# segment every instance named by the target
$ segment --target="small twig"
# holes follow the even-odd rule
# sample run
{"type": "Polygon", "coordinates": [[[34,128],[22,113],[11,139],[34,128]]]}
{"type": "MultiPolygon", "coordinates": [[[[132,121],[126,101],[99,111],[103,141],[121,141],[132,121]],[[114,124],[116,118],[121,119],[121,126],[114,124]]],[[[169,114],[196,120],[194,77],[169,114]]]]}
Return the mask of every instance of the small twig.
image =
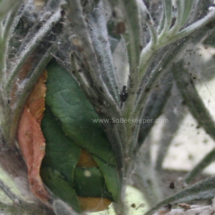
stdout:
{"type": "Polygon", "coordinates": [[[160,208],[165,205],[170,204],[168,203],[174,204],[187,202],[196,200],[211,199],[215,196],[215,191],[214,187],[215,177],[210,177],[195,184],[182,190],[171,196],[162,201],[148,211],[145,215],[149,215],[153,214],[154,211],[160,208]]]}
{"type": "MultiPolygon", "coordinates": [[[[177,204],[184,209],[173,209],[167,213],[169,214],[167,215],[195,215],[199,214],[204,215],[209,215],[214,214],[215,210],[214,198],[213,201],[212,205],[202,206],[204,205],[191,205],[183,203],[184,204],[177,204]]],[[[153,214],[154,215],[161,215],[161,213],[159,213],[160,209],[159,211],[153,214]]]]}

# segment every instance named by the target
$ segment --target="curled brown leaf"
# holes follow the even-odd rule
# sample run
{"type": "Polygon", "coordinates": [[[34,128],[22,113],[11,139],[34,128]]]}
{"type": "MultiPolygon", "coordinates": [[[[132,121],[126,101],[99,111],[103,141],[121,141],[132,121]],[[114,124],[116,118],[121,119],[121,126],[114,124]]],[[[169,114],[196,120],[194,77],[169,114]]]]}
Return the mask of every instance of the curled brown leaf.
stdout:
{"type": "Polygon", "coordinates": [[[42,160],[45,155],[45,140],[43,134],[41,130],[40,125],[43,115],[45,108],[45,98],[46,88],[45,83],[47,76],[47,72],[45,71],[37,82],[29,96],[25,106],[19,123],[18,132],[18,140],[20,149],[27,166],[28,172],[28,177],[30,186],[32,193],[42,201],[47,204],[48,204],[49,195],[44,186],[40,176],[40,169],[42,160]]]}

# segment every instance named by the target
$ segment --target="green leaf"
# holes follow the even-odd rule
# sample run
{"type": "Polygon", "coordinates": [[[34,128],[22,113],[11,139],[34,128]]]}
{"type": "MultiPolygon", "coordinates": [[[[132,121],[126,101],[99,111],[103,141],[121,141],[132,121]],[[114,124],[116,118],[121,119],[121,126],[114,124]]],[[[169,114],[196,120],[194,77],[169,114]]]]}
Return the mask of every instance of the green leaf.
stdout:
{"type": "Polygon", "coordinates": [[[76,167],[74,175],[74,188],[76,191],[78,196],[87,197],[100,197],[112,199],[111,195],[108,191],[104,178],[101,172],[98,168],[95,167],[91,168],[84,168],[76,167]]]}
{"type": "Polygon", "coordinates": [[[50,168],[42,168],[41,171],[41,175],[43,180],[48,187],[53,193],[55,195],[70,205],[75,211],[80,212],[82,212],[81,211],[78,199],[76,193],[72,187],[70,183],[68,183],[65,179],[58,171],[54,170],[54,171],[50,168]]]}
{"type": "Polygon", "coordinates": [[[71,75],[67,71],[62,68],[53,60],[47,67],[48,75],[47,84],[46,82],[47,89],[46,100],[46,104],[51,110],[61,124],[62,129],[66,135],[75,141],[75,143],[84,148],[89,152],[107,162],[113,165],[116,165],[116,161],[113,153],[111,149],[107,138],[100,124],[98,123],[94,123],[92,119],[97,119],[99,118],[92,106],[82,91],[77,83],[71,75]]]}
{"type": "Polygon", "coordinates": [[[94,159],[99,166],[102,173],[104,177],[106,185],[107,185],[108,190],[111,194],[113,199],[116,201],[119,199],[120,191],[120,182],[118,173],[116,167],[112,166],[107,163],[106,163],[102,160],[94,156],[93,157],[94,159]]]}
{"type": "Polygon", "coordinates": [[[66,137],[59,125],[57,123],[50,114],[46,111],[45,111],[41,126],[46,142],[46,151],[45,156],[42,163],[42,167],[46,166],[56,170],[58,171],[66,177],[67,181],[71,182],[72,184],[73,179],[73,175],[75,167],[78,162],[80,155],[81,151],[80,147],[75,144],[74,143],[70,138],[66,137]]]}

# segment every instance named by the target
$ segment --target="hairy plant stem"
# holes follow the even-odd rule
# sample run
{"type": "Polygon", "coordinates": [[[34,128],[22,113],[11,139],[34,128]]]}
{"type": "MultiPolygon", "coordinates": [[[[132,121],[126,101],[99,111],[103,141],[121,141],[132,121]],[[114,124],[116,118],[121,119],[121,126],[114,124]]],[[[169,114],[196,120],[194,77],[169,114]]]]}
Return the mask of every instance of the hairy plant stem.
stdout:
{"type": "Polygon", "coordinates": [[[30,42],[29,42],[27,47],[24,48],[17,59],[15,63],[16,66],[12,67],[11,68],[9,74],[10,74],[5,88],[6,92],[6,95],[9,96],[11,89],[20,70],[23,64],[28,57],[39,44],[42,40],[50,31],[53,26],[59,21],[61,17],[60,10],[59,10],[53,14],[38,32],[35,37],[34,36],[30,42]]]}
{"type": "MultiPolygon", "coordinates": [[[[141,22],[140,21],[140,10],[136,1],[132,0],[132,1],[119,0],[117,1],[110,1],[112,8],[113,13],[116,13],[115,21],[115,25],[125,25],[126,31],[121,33],[126,45],[129,65],[129,77],[127,81],[127,85],[128,97],[125,103],[122,108],[123,118],[127,120],[131,120],[132,116],[132,111],[136,98],[136,94],[138,85],[136,85],[138,78],[138,67],[140,54],[142,47],[142,42],[141,38],[142,34],[140,26],[141,22]]],[[[134,125],[133,123],[126,123],[126,133],[128,138],[126,138],[124,143],[125,147],[125,157],[130,160],[129,148],[132,144],[132,140],[131,136],[134,125]]]]}
{"type": "MultiPolygon", "coordinates": [[[[124,19],[126,27],[126,33],[122,35],[124,37],[127,48],[129,64],[130,68],[129,69],[129,77],[127,85],[128,89],[128,93],[129,95],[125,105],[123,112],[126,119],[129,119],[131,116],[133,105],[135,101],[137,89],[137,85],[136,85],[138,78],[138,67],[140,54],[142,46],[141,38],[140,23],[140,12],[136,1],[132,0],[130,1],[123,0],[119,1],[119,7],[124,15],[124,19]]],[[[130,136],[131,129],[129,124],[127,124],[127,128],[128,136],[130,136]]]]}
{"type": "Polygon", "coordinates": [[[91,29],[90,34],[91,32],[91,37],[92,41],[98,61],[102,77],[110,92],[117,103],[119,100],[118,80],[117,79],[115,70],[113,66],[113,59],[112,59],[110,46],[107,29],[106,25],[106,21],[104,15],[104,10],[103,6],[102,1],[98,3],[98,5],[94,8],[93,12],[89,16],[89,25],[91,29]]]}

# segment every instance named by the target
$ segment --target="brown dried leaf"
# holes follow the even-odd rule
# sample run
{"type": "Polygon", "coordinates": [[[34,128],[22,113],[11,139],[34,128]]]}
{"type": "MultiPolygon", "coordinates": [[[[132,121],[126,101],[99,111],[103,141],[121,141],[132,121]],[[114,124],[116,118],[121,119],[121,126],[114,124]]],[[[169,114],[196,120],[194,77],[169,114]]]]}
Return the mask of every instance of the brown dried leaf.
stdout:
{"type": "Polygon", "coordinates": [[[37,197],[44,202],[48,204],[49,195],[45,188],[44,189],[43,183],[40,176],[40,169],[42,160],[45,155],[45,140],[43,134],[41,130],[40,125],[43,115],[45,108],[45,96],[46,88],[44,83],[47,77],[47,73],[44,72],[38,81],[30,94],[25,106],[19,123],[18,132],[18,140],[21,151],[26,163],[28,171],[28,178],[32,193],[37,197]]]}
{"type": "Polygon", "coordinates": [[[27,107],[29,108],[31,113],[33,116],[37,121],[40,124],[44,114],[45,106],[45,101],[46,87],[45,82],[47,78],[47,71],[45,71],[41,76],[39,80],[38,80],[31,93],[26,103],[27,107]]]}

